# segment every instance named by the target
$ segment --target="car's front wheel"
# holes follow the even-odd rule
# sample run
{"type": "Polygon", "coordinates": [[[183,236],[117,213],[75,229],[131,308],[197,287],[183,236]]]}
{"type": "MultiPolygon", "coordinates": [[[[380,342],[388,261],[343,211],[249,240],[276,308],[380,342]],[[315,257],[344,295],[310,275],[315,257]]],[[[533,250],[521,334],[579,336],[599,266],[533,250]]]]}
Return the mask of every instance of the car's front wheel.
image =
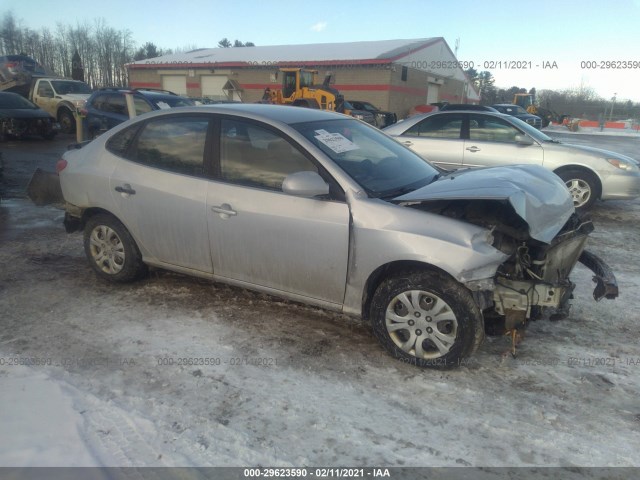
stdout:
{"type": "Polygon", "coordinates": [[[147,267],[142,261],[141,255],[132,237],[122,223],[113,216],[105,214],[100,214],[92,217],[86,222],[84,233],[84,249],[91,266],[100,277],[113,282],[127,282],[135,280],[146,273],[147,267]]]}
{"type": "Polygon", "coordinates": [[[60,128],[63,133],[74,133],[76,129],[76,121],[72,112],[65,108],[58,112],[58,121],[60,125],[60,128]]]}
{"type": "Polygon", "coordinates": [[[579,169],[570,169],[558,173],[558,175],[565,183],[570,193],[573,200],[574,206],[577,210],[584,211],[589,210],[600,195],[600,190],[598,182],[596,178],[592,173],[579,169]]]}
{"type": "Polygon", "coordinates": [[[438,368],[450,368],[459,366],[465,358],[474,352],[483,340],[484,334],[482,315],[468,290],[444,273],[433,271],[411,271],[394,275],[384,281],[377,289],[371,304],[370,315],[374,332],[384,347],[395,357],[401,361],[423,367],[438,368]]]}

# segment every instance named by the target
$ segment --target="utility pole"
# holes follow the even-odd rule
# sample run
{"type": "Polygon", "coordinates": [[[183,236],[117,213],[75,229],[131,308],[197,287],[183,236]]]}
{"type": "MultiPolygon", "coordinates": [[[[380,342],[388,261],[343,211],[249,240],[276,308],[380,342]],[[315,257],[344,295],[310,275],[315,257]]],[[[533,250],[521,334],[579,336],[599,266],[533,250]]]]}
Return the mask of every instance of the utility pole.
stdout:
{"type": "Polygon", "coordinates": [[[617,93],[614,93],[614,95],[612,98],[612,103],[609,116],[609,122],[610,120],[611,122],[613,113],[616,100],[617,93]]]}

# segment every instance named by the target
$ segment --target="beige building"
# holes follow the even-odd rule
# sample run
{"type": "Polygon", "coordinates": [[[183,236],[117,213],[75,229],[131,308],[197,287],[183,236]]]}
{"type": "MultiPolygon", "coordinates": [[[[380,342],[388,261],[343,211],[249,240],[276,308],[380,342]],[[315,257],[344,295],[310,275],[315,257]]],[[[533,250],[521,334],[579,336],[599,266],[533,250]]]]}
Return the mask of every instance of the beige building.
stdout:
{"type": "Polygon", "coordinates": [[[280,89],[282,80],[279,67],[303,67],[319,71],[318,83],[322,83],[327,72],[332,74],[331,85],[342,93],[347,100],[369,101],[381,109],[395,112],[401,118],[405,117],[414,106],[446,101],[453,103],[479,103],[479,95],[462,70],[472,65],[459,64],[443,37],[421,39],[298,45],[202,49],[135,62],[128,65],[130,86],[134,88],[160,88],[191,97],[206,97],[217,100],[239,100],[245,102],[255,102],[261,99],[265,88],[280,89]]]}

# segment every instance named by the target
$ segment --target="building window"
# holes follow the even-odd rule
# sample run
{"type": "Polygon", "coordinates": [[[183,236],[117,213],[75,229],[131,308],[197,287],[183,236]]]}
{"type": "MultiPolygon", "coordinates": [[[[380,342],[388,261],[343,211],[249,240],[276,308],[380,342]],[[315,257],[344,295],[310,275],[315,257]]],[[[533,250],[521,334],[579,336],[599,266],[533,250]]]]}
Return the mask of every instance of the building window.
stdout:
{"type": "Polygon", "coordinates": [[[403,65],[401,75],[401,80],[403,81],[407,81],[408,71],[408,67],[403,65]]]}

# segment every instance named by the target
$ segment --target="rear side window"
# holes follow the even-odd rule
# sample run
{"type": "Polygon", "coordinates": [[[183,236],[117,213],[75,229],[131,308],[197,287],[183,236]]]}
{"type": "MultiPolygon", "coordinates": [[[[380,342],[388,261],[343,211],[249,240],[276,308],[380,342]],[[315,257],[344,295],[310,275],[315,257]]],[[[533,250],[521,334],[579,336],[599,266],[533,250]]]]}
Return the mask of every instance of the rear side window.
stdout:
{"type": "Polygon", "coordinates": [[[126,157],[126,153],[135,138],[136,134],[140,129],[140,124],[136,124],[116,134],[110,139],[107,141],[106,146],[107,150],[114,154],[122,157],[126,157]]]}
{"type": "Polygon", "coordinates": [[[453,115],[441,115],[431,116],[418,123],[406,131],[403,135],[448,139],[459,139],[460,137],[463,120],[463,114],[455,114],[453,115]]]}
{"type": "Polygon", "coordinates": [[[147,122],[137,138],[135,145],[127,156],[130,160],[167,171],[194,176],[204,176],[204,154],[209,122],[207,118],[202,116],[171,116],[147,122]]]}

